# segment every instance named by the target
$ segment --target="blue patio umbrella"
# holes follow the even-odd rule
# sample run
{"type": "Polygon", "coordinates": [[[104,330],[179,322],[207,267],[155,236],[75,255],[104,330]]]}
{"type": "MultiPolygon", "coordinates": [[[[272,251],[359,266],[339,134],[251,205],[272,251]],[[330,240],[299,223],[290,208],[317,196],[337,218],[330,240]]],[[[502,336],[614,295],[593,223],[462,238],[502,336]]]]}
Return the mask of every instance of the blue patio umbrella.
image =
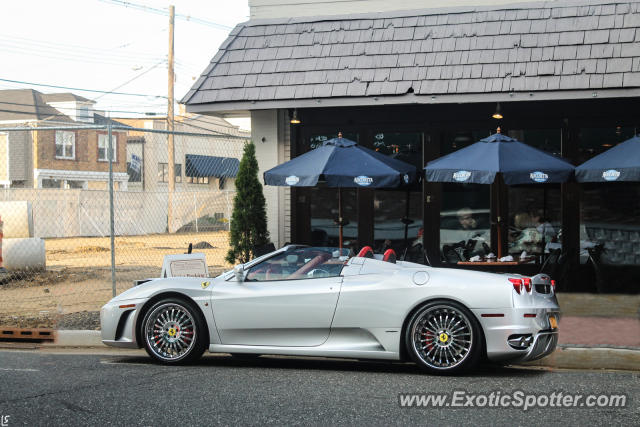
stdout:
{"type": "MultiPolygon", "coordinates": [[[[509,185],[558,183],[565,182],[570,179],[575,169],[573,165],[561,158],[552,155],[502,134],[498,132],[471,145],[435,160],[429,162],[425,168],[427,181],[436,182],[492,184],[499,172],[503,177],[504,182],[509,185]]],[[[498,241],[501,242],[501,229],[498,223],[498,241]]],[[[502,256],[500,243],[498,249],[498,256],[502,256]]],[[[499,223],[501,217],[498,212],[499,223]]]]}
{"type": "MultiPolygon", "coordinates": [[[[264,173],[265,185],[299,187],[312,187],[323,181],[328,187],[347,188],[396,188],[413,183],[416,179],[417,172],[414,166],[359,145],[355,142],[344,138],[339,133],[339,137],[325,141],[323,145],[269,170],[264,173]]],[[[342,217],[341,192],[338,190],[338,207],[339,243],[342,248],[342,228],[344,224],[342,217]]]]}
{"type": "Polygon", "coordinates": [[[429,162],[425,168],[427,181],[436,182],[490,184],[494,182],[497,173],[501,173],[507,185],[555,183],[568,181],[574,172],[574,166],[565,160],[530,146],[500,133],[496,133],[469,146],[429,162]]]}
{"type": "Polygon", "coordinates": [[[580,182],[640,182],[640,136],[635,136],[590,159],[576,168],[576,179],[580,182]]]}

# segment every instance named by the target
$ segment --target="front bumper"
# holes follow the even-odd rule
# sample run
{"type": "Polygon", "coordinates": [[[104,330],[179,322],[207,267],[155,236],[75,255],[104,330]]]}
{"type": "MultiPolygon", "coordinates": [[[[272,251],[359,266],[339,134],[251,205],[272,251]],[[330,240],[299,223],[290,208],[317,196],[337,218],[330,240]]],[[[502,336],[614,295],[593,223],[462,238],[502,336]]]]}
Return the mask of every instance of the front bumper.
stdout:
{"type": "Polygon", "coordinates": [[[105,345],[109,346],[125,348],[139,348],[136,338],[136,326],[138,322],[138,315],[142,307],[147,300],[145,299],[133,299],[131,300],[121,300],[109,302],[103,306],[100,312],[101,330],[101,335],[102,341],[105,345]]]}

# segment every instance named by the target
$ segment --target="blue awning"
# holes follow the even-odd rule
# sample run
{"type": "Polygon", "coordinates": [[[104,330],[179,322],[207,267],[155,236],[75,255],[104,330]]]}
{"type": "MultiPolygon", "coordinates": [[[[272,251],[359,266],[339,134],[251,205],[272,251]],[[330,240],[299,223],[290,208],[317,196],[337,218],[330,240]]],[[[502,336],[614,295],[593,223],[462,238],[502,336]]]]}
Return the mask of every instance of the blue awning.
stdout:
{"type": "Polygon", "coordinates": [[[237,175],[239,167],[239,159],[235,158],[222,157],[199,155],[193,155],[187,154],[185,160],[185,175],[188,177],[206,177],[229,178],[233,178],[237,175]]]}

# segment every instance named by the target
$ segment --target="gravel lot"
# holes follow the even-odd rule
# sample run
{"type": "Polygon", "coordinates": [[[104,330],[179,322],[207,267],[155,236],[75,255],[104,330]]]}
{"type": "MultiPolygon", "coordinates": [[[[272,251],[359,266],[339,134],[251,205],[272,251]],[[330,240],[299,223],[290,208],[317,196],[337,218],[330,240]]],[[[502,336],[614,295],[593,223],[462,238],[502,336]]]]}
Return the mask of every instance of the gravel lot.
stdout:
{"type": "MultiPolygon", "coordinates": [[[[59,327],[65,329],[95,329],[97,325],[95,313],[112,297],[110,239],[106,238],[77,238],[49,239],[45,240],[47,270],[43,272],[11,272],[0,279],[0,325],[20,327],[59,327]]],[[[133,280],[159,276],[164,255],[184,253],[190,243],[196,244],[204,242],[205,249],[194,249],[194,252],[205,253],[211,276],[230,267],[224,260],[228,246],[228,231],[216,232],[119,237],[115,239],[116,255],[116,274],[117,294],[132,286],[133,280]]]]}

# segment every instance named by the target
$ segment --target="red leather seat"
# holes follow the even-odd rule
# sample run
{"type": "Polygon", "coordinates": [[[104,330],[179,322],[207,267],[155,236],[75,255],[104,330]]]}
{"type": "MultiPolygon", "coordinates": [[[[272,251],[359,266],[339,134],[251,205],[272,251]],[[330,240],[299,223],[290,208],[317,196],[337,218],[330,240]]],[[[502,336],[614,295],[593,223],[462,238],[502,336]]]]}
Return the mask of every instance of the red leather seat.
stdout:
{"type": "Polygon", "coordinates": [[[397,257],[397,256],[394,250],[392,249],[388,249],[383,255],[383,261],[394,263],[396,263],[397,257]]]}
{"type": "Polygon", "coordinates": [[[366,246],[361,249],[357,256],[360,257],[370,258],[374,258],[374,254],[373,250],[370,246],[366,246]]]}

